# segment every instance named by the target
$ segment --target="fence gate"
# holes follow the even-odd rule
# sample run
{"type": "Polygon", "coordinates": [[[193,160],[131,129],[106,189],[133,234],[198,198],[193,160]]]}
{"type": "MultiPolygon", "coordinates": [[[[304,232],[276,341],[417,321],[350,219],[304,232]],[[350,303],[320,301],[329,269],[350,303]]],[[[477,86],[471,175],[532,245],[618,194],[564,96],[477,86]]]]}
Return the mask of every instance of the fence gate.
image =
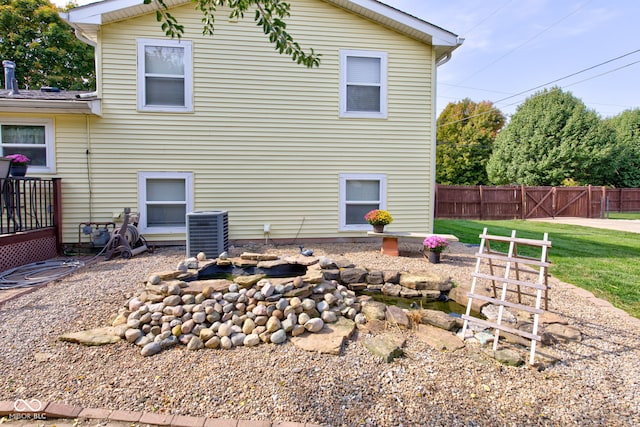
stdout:
{"type": "Polygon", "coordinates": [[[544,311],[541,307],[541,302],[544,294],[546,310],[548,300],[547,295],[548,289],[547,280],[549,263],[548,258],[548,249],[552,246],[545,232],[542,240],[517,238],[515,229],[509,237],[488,235],[486,227],[480,236],[481,240],[480,250],[476,255],[476,268],[472,275],[472,282],[466,312],[462,317],[464,321],[462,334],[464,337],[470,322],[495,330],[494,334],[493,351],[497,350],[500,331],[508,332],[531,340],[529,363],[534,364],[536,342],[541,341],[541,337],[537,334],[539,317],[544,311]],[[505,307],[511,308],[533,314],[533,327],[531,332],[525,331],[507,326],[502,323],[503,313],[505,307]],[[498,316],[495,322],[480,319],[470,316],[473,299],[489,302],[498,306],[498,316]],[[493,298],[475,293],[478,279],[491,280],[493,289],[493,298]],[[540,248],[540,259],[524,256],[518,253],[518,245],[540,248]],[[490,247],[490,242],[498,242],[507,243],[509,248],[507,253],[493,251],[490,247]],[[520,277],[519,272],[533,273],[537,274],[537,281],[524,280],[520,277]],[[518,302],[507,301],[507,295],[510,291],[518,294],[518,302]],[[484,262],[489,266],[489,274],[480,272],[484,262]],[[500,295],[498,295],[496,283],[501,283],[500,295]],[[501,269],[505,270],[502,276],[495,272],[501,269]],[[529,298],[524,300],[522,296],[533,297],[533,301],[529,298]],[[537,267],[536,271],[527,266],[537,267]],[[514,272],[516,277],[511,277],[514,272]]]}

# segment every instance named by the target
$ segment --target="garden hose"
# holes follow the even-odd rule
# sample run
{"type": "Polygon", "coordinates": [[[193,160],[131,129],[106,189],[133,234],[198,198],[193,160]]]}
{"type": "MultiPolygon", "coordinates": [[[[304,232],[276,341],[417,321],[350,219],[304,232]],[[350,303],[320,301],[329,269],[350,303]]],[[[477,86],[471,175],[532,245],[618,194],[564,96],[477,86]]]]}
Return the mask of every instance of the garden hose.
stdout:
{"type": "Polygon", "coordinates": [[[74,260],[62,260],[60,261],[47,261],[37,262],[14,268],[0,273],[0,290],[22,288],[44,284],[63,277],[71,273],[84,266],[85,262],[74,260]]]}

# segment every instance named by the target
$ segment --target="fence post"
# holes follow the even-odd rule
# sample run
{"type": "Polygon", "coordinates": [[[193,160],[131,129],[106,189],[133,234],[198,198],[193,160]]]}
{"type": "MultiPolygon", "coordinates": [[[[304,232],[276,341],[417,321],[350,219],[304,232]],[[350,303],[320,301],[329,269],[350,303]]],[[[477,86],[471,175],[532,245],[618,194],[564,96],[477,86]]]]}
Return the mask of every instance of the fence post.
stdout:
{"type": "Polygon", "coordinates": [[[480,219],[482,220],[484,216],[484,212],[483,193],[483,187],[481,184],[479,187],[480,206],[480,219]]]}
{"type": "Polygon", "coordinates": [[[61,255],[63,252],[63,244],[62,211],[62,187],[61,178],[52,178],[53,184],[54,206],[53,205],[54,223],[56,239],[56,249],[58,254],[61,255]]]}
{"type": "Polygon", "coordinates": [[[552,205],[551,209],[552,213],[552,218],[554,218],[556,217],[557,197],[556,187],[554,186],[551,191],[552,191],[552,205]]]}
{"type": "Polygon", "coordinates": [[[590,183],[588,186],[588,201],[587,214],[587,218],[591,218],[592,200],[592,186],[590,183]]]}
{"type": "Polygon", "coordinates": [[[527,209],[526,196],[526,190],[524,184],[521,184],[521,214],[522,218],[520,219],[524,220],[527,218],[527,214],[526,209],[527,209]]]}

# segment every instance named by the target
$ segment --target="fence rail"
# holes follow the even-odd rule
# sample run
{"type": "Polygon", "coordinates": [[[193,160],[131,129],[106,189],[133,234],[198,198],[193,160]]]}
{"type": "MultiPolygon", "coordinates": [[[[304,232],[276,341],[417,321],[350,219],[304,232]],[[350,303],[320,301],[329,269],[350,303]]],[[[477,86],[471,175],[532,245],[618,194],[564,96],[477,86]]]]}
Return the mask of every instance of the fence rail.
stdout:
{"type": "Polygon", "coordinates": [[[1,199],[0,234],[12,234],[52,227],[56,226],[57,189],[56,180],[48,180],[37,178],[7,178],[0,181],[0,187],[2,191],[1,199]]]}
{"type": "Polygon", "coordinates": [[[640,188],[613,189],[599,186],[573,187],[537,187],[515,186],[460,186],[436,185],[436,218],[479,219],[520,219],[550,217],[571,217],[604,218],[607,212],[640,212],[640,188]]]}

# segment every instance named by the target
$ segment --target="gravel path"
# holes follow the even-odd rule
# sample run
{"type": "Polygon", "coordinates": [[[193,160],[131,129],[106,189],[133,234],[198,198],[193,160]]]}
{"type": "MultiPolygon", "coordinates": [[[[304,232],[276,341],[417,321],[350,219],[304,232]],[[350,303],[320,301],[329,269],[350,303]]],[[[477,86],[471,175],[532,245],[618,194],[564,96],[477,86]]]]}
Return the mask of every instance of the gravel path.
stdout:
{"type": "MultiPolygon", "coordinates": [[[[357,339],[347,343],[341,357],[304,352],[290,343],[226,350],[187,351],[184,347],[171,349],[149,358],[140,357],[139,348],[123,342],[109,346],[88,348],[56,340],[63,333],[106,325],[109,319],[135,291],[150,272],[172,269],[182,257],[182,251],[164,248],[153,254],[145,254],[129,259],[97,263],[59,281],[0,306],[0,400],[35,398],[89,407],[167,412],[185,415],[258,420],[305,422],[340,426],[489,425],[640,425],[640,322],[617,311],[601,306],[586,293],[575,292],[572,286],[552,280],[549,310],[560,314],[584,333],[582,342],[562,343],[541,350],[559,355],[562,361],[544,370],[501,366],[470,344],[455,353],[436,351],[415,338],[411,331],[399,332],[407,335],[406,356],[388,364],[374,359],[357,339]]],[[[333,244],[311,245],[317,255],[341,256],[359,265],[379,269],[417,270],[434,269],[450,274],[455,282],[469,281],[474,264],[473,249],[456,243],[443,255],[443,264],[429,265],[413,246],[401,244],[401,257],[382,256],[374,244],[333,244]]],[[[297,246],[267,248],[259,245],[235,251],[265,251],[288,255],[297,254],[297,246]]]]}

